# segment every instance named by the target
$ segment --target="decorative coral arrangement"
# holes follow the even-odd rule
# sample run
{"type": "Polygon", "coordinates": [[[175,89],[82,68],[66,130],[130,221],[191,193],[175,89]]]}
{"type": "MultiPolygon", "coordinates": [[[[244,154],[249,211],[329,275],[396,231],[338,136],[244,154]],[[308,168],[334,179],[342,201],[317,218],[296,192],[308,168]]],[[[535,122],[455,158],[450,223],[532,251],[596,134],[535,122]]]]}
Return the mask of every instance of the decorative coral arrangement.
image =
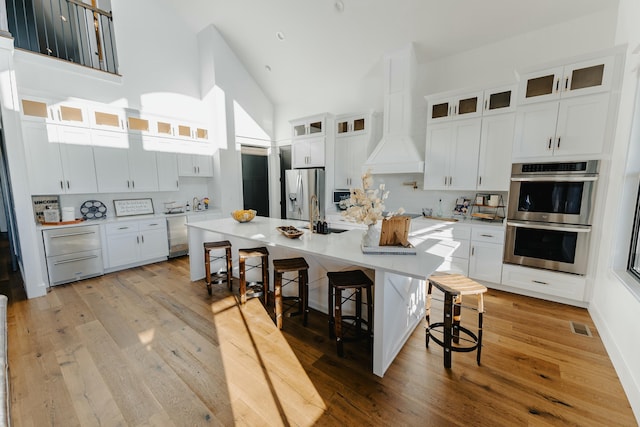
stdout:
{"type": "Polygon", "coordinates": [[[385,185],[381,183],[378,188],[373,188],[373,178],[371,174],[371,170],[368,170],[362,177],[362,188],[350,189],[350,197],[348,200],[349,207],[341,214],[350,220],[370,226],[376,224],[378,220],[391,217],[391,216],[404,213],[404,209],[401,208],[394,212],[385,214],[385,207],[384,202],[388,197],[389,191],[385,189],[385,185]]]}

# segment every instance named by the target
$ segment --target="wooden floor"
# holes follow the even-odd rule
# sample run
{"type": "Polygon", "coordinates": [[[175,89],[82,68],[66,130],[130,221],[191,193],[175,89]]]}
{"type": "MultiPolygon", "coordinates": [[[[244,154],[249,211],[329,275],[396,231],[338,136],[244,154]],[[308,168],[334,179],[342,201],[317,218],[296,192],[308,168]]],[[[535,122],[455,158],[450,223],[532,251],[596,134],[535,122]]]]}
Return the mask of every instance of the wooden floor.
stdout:
{"type": "Polygon", "coordinates": [[[335,355],[335,345],[327,337],[326,316],[312,311],[309,328],[302,328],[300,318],[285,318],[283,332],[278,331],[257,298],[240,307],[235,296],[219,285],[209,297],[203,283],[189,283],[188,261],[185,257],[54,288],[44,297],[26,301],[15,274],[7,273],[5,256],[0,269],[0,289],[11,297],[8,313],[12,419],[14,426],[94,426],[309,425],[494,426],[537,425],[588,426],[636,425],[630,406],[590,317],[586,310],[490,290],[486,296],[485,337],[481,367],[475,364],[475,353],[454,353],[452,370],[443,369],[442,349],[433,344],[425,350],[423,326],[417,329],[382,379],[371,374],[371,359],[365,344],[346,343],[344,360],[335,355]],[[570,331],[570,320],[588,325],[594,337],[579,336],[570,331]]]}

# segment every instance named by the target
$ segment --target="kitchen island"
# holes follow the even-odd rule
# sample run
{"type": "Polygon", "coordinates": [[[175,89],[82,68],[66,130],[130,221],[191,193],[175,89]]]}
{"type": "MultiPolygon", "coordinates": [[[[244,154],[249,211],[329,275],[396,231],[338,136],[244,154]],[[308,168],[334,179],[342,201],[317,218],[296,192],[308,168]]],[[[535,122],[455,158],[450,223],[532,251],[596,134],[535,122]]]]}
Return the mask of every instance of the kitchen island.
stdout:
{"type": "MultiPolygon", "coordinates": [[[[275,229],[280,226],[293,225],[301,229],[309,223],[264,217],[256,217],[252,222],[240,223],[231,218],[204,221],[187,225],[189,230],[190,264],[190,277],[192,281],[204,279],[204,257],[196,255],[202,252],[203,242],[225,239],[231,240],[237,259],[237,249],[245,247],[267,246],[271,259],[303,256],[310,266],[309,273],[309,307],[328,313],[326,272],[361,268],[374,277],[374,319],[373,372],[380,377],[384,374],[410,335],[424,317],[426,288],[425,281],[455,248],[436,240],[422,239],[417,236],[410,236],[409,240],[416,247],[417,255],[363,255],[360,245],[362,236],[362,230],[353,230],[325,235],[312,233],[307,230],[299,239],[289,239],[275,229]]],[[[234,258],[234,266],[239,265],[234,258]]]]}

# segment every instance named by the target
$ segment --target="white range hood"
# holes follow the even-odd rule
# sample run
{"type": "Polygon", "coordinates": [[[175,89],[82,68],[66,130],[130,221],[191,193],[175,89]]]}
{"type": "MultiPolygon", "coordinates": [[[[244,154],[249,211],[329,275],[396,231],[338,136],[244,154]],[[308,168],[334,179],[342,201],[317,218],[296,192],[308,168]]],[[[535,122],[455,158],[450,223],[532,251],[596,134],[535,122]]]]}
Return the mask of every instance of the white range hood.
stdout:
{"type": "Polygon", "coordinates": [[[416,173],[424,173],[424,157],[418,150],[413,137],[413,130],[414,98],[413,91],[416,74],[417,64],[412,44],[408,44],[405,48],[384,55],[384,94],[383,137],[363,166],[364,170],[370,169],[373,174],[416,173]]]}

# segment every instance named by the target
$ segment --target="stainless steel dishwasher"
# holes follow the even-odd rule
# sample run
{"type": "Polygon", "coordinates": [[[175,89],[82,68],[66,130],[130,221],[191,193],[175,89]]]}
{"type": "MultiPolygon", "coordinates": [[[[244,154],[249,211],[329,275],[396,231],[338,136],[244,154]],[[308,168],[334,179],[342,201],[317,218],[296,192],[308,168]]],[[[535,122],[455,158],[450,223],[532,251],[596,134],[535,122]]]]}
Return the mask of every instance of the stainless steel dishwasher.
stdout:
{"type": "Polygon", "coordinates": [[[188,235],[186,223],[188,217],[184,214],[167,214],[166,221],[167,219],[167,228],[169,252],[169,258],[180,256],[188,254],[188,235]]]}
{"type": "Polygon", "coordinates": [[[79,280],[104,274],[104,269],[101,250],[101,240],[98,224],[88,226],[81,226],[50,229],[42,231],[50,285],[52,286],[79,280]]]}

